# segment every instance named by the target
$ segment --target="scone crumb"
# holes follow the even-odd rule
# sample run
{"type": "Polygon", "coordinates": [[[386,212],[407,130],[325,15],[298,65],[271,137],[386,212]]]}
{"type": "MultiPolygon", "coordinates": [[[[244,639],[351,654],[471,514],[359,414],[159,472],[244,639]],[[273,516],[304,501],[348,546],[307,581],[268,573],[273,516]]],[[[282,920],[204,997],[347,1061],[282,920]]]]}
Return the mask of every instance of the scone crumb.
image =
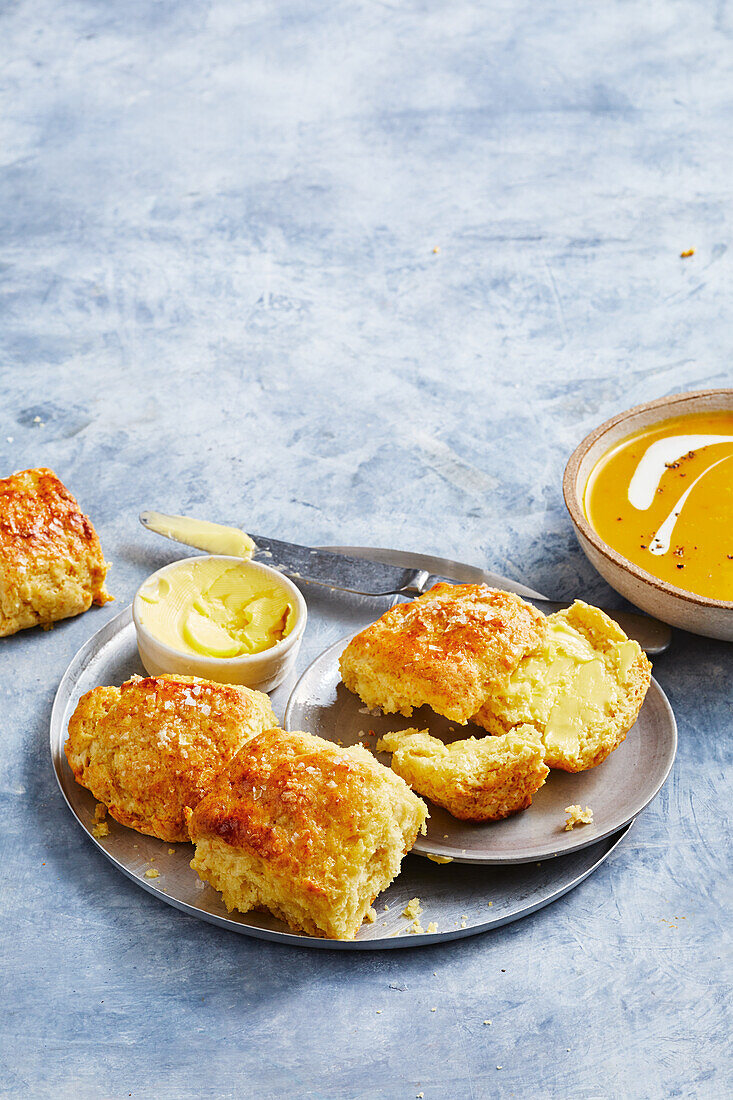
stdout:
{"type": "Polygon", "coordinates": [[[420,899],[416,897],[410,900],[403,911],[402,916],[407,919],[415,919],[423,912],[420,899]]]}
{"type": "Polygon", "coordinates": [[[100,822],[104,821],[107,815],[107,807],[101,803],[97,803],[95,807],[94,816],[94,822],[100,822]]]}
{"type": "Polygon", "coordinates": [[[369,923],[375,923],[377,916],[376,910],[371,906],[367,911],[364,919],[369,923]]]}
{"type": "Polygon", "coordinates": [[[445,864],[449,863],[453,861],[453,857],[449,857],[437,855],[429,854],[426,857],[430,860],[438,864],[445,864]]]}
{"type": "Polygon", "coordinates": [[[158,870],[154,868],[148,868],[144,873],[144,877],[151,879],[157,878],[160,874],[158,870]]]}
{"type": "Polygon", "coordinates": [[[565,831],[572,830],[575,826],[589,824],[593,822],[593,810],[587,805],[584,811],[580,804],[574,804],[565,808],[564,812],[568,815],[564,827],[565,831]]]}
{"type": "Polygon", "coordinates": [[[175,854],[175,848],[168,847],[168,854],[170,855],[175,854]]]}
{"type": "Polygon", "coordinates": [[[484,1026],[490,1026],[491,1024],[491,1020],[484,1020],[483,1023],[484,1026]]]}
{"type": "Polygon", "coordinates": [[[437,933],[438,927],[436,922],[433,921],[428,924],[427,931],[430,934],[437,933]]]}
{"type": "Polygon", "coordinates": [[[695,249],[691,248],[683,251],[680,254],[680,258],[689,258],[695,254],[695,249]]]}
{"type": "Polygon", "coordinates": [[[92,835],[96,838],[103,838],[108,836],[110,831],[109,826],[106,822],[101,821],[95,825],[92,831],[92,835]]]}

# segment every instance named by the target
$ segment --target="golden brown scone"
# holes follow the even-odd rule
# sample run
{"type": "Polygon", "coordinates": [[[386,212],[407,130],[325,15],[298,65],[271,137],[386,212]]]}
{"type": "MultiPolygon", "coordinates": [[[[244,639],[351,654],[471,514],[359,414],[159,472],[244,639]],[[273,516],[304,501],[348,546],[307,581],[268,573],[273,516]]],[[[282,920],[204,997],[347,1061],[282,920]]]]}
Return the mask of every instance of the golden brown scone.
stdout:
{"type": "Polygon", "coordinates": [[[189,818],[189,832],[197,850],[191,866],[222,895],[229,910],[265,909],[287,922],[292,929],[323,937],[353,940],[375,897],[397,877],[404,854],[412,847],[427,818],[427,808],[402,779],[379,763],[363,747],[342,748],[311,734],[273,729],[256,736],[219,776],[212,789],[189,818]]]}
{"type": "Polygon", "coordinates": [[[28,627],[47,624],[87,611],[92,603],[103,604],[112,598],[105,590],[104,584],[107,568],[96,532],[73,496],[50,469],[38,468],[19,472],[0,480],[0,636],[9,635],[28,627]]]}
{"type": "Polygon", "coordinates": [[[194,808],[210,788],[217,774],[252,736],[277,723],[268,696],[248,688],[181,676],[166,675],[146,678],[135,677],[118,687],[98,687],[82,696],[71,719],[65,751],[76,780],[96,797],[119,823],[169,842],[188,840],[184,810],[194,808]]]}
{"type": "Polygon", "coordinates": [[[506,680],[524,655],[542,645],[546,631],[546,617],[515,594],[492,589],[484,584],[452,585],[440,582],[412,603],[398,604],[352,639],[339,660],[343,683],[370,707],[379,707],[385,712],[410,716],[414,708],[427,704],[436,712],[464,725],[477,711],[493,686],[506,680]]]}
{"type": "Polygon", "coordinates": [[[376,750],[393,752],[391,766],[415,791],[448,810],[456,818],[478,822],[502,819],[530,806],[532,797],[543,784],[549,770],[544,763],[544,749],[534,727],[522,726],[500,737],[469,738],[446,744],[425,730],[409,729],[389,733],[379,740],[376,750]]]}
{"type": "Polygon", "coordinates": [[[533,725],[542,738],[545,748],[545,763],[550,767],[572,772],[583,771],[599,764],[622,743],[637,717],[650,682],[652,666],[637,643],[629,639],[618,625],[603,612],[578,600],[570,608],[548,616],[548,632],[546,642],[540,652],[524,657],[506,684],[493,691],[473,720],[496,735],[522,723],[533,725]]]}

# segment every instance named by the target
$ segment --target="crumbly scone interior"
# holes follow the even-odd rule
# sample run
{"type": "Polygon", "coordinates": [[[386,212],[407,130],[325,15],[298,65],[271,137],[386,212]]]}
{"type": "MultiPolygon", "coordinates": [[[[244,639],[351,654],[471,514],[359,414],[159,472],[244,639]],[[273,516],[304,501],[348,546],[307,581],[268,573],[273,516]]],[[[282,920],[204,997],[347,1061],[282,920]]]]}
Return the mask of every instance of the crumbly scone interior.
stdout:
{"type": "Polygon", "coordinates": [[[391,766],[414,790],[447,809],[452,815],[465,820],[496,820],[530,806],[532,796],[543,784],[548,771],[544,763],[544,750],[536,728],[529,726],[522,726],[498,737],[469,738],[446,744],[425,730],[410,729],[387,733],[377,744],[377,750],[393,752],[391,766]]]}
{"type": "Polygon", "coordinates": [[[548,616],[548,635],[539,652],[524,657],[505,684],[494,691],[474,718],[475,722],[495,734],[501,734],[522,723],[534,726],[545,746],[545,760],[549,767],[572,771],[584,770],[601,762],[622,742],[636,718],[650,680],[650,664],[637,643],[628,639],[620,627],[601,611],[577,600],[571,608],[548,616]]]}
{"type": "Polygon", "coordinates": [[[392,817],[378,836],[358,839],[357,847],[373,848],[366,862],[348,857],[357,854],[344,851],[344,858],[333,865],[330,885],[324,890],[309,886],[307,879],[294,886],[291,874],[274,870],[271,864],[252,852],[234,848],[221,839],[206,836],[195,840],[196,850],[191,866],[201,877],[221,893],[228,910],[237,910],[245,913],[253,909],[267,910],[296,929],[312,935],[350,939],[354,937],[374,900],[398,875],[403,855],[413,846],[419,828],[413,821],[400,823],[392,817]],[[308,903],[298,896],[301,889],[308,903]]]}

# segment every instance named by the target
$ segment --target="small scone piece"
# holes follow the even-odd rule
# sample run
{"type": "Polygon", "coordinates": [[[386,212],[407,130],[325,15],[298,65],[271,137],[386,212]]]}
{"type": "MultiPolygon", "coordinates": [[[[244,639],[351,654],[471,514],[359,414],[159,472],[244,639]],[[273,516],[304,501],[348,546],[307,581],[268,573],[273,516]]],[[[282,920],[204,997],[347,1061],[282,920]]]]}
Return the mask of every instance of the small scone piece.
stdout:
{"type": "Polygon", "coordinates": [[[543,644],[547,628],[545,616],[515,594],[496,590],[484,584],[453,585],[440,582],[412,603],[398,604],[353,638],[339,659],[343,683],[370,707],[379,707],[385,712],[411,716],[413,708],[425,705],[452,720],[464,725],[478,710],[492,688],[506,680],[526,653],[536,650],[543,644]]]}
{"type": "Polygon", "coordinates": [[[191,866],[222,895],[228,910],[266,909],[296,930],[323,937],[353,939],[377,895],[397,877],[404,854],[410,850],[425,822],[428,809],[402,780],[361,747],[342,748],[321,738],[305,733],[273,729],[256,736],[231,762],[189,818],[189,833],[197,849],[191,866]]]}
{"type": "Polygon", "coordinates": [[[118,687],[98,687],[82,696],[71,719],[65,752],[76,780],[108,808],[110,815],[122,824],[169,842],[188,841],[185,810],[194,808],[210,788],[217,774],[252,736],[277,723],[268,696],[252,689],[187,677],[167,675],[147,678],[135,677],[118,687]]]}
{"type": "Polygon", "coordinates": [[[425,730],[409,729],[389,733],[379,740],[376,750],[393,752],[391,766],[415,791],[448,810],[456,818],[477,822],[502,819],[530,806],[532,797],[543,784],[549,770],[544,763],[544,749],[534,727],[521,726],[499,737],[470,738],[446,744],[425,730]]]}
{"type": "Polygon", "coordinates": [[[9,635],[26,628],[50,623],[79,614],[89,609],[92,603],[103,604],[112,599],[104,587],[107,568],[96,532],[76,500],[51,469],[37,468],[19,472],[0,480],[0,636],[9,635]]]}
{"type": "Polygon", "coordinates": [[[541,736],[545,751],[545,763],[551,768],[574,772],[586,770],[599,764],[622,743],[637,717],[650,682],[651,665],[638,643],[629,639],[618,625],[603,612],[577,600],[571,608],[547,616],[548,634],[541,651],[523,658],[506,683],[491,694],[474,718],[475,722],[497,735],[523,723],[531,724],[541,736]]]}

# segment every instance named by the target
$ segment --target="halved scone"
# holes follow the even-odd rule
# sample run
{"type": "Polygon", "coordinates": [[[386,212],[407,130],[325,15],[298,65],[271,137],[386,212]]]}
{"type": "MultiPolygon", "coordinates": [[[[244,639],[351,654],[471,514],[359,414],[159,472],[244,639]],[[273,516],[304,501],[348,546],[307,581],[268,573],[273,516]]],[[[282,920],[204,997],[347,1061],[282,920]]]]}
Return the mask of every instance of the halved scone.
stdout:
{"type": "Polygon", "coordinates": [[[144,678],[135,677],[118,687],[98,687],[82,696],[70,720],[65,752],[76,780],[106,806],[111,816],[122,824],[169,842],[189,840],[184,811],[194,808],[211,787],[216,776],[254,735],[277,723],[268,696],[252,689],[181,676],[168,675],[144,678]]]}
{"type": "Polygon", "coordinates": [[[544,749],[534,727],[521,726],[501,736],[463,739],[446,744],[425,730],[409,729],[388,733],[377,742],[377,750],[393,752],[391,766],[415,791],[448,810],[456,818],[477,822],[502,819],[530,806],[532,797],[543,784],[549,770],[544,763],[544,749]]]}
{"type": "Polygon", "coordinates": [[[230,763],[189,818],[189,833],[197,849],[191,866],[222,895],[228,910],[266,909],[296,930],[337,939],[353,939],[375,898],[398,874],[403,856],[412,847],[427,818],[427,808],[402,779],[379,763],[362,747],[343,748],[311,734],[273,729],[259,734],[230,763]]]}
{"type": "Polygon", "coordinates": [[[451,720],[464,724],[479,710],[490,691],[507,679],[524,655],[541,647],[547,630],[545,616],[513,593],[495,590],[484,584],[453,585],[440,582],[412,603],[398,604],[353,638],[339,659],[343,683],[369,706],[410,717],[414,708],[426,705],[451,720]]]}
{"type": "Polygon", "coordinates": [[[19,472],[0,480],[0,637],[30,627],[49,624],[84,612],[94,603],[102,605],[112,599],[104,585],[107,567],[95,529],[74,498],[51,469],[37,468],[19,472]]]}
{"type": "Polygon", "coordinates": [[[472,720],[497,735],[524,723],[534,726],[544,744],[545,762],[549,767],[574,772],[582,771],[599,764],[622,743],[637,717],[650,682],[651,665],[638,643],[629,639],[620,627],[602,611],[577,600],[571,608],[550,615],[547,619],[548,632],[541,650],[522,658],[506,683],[495,688],[472,720]]]}

